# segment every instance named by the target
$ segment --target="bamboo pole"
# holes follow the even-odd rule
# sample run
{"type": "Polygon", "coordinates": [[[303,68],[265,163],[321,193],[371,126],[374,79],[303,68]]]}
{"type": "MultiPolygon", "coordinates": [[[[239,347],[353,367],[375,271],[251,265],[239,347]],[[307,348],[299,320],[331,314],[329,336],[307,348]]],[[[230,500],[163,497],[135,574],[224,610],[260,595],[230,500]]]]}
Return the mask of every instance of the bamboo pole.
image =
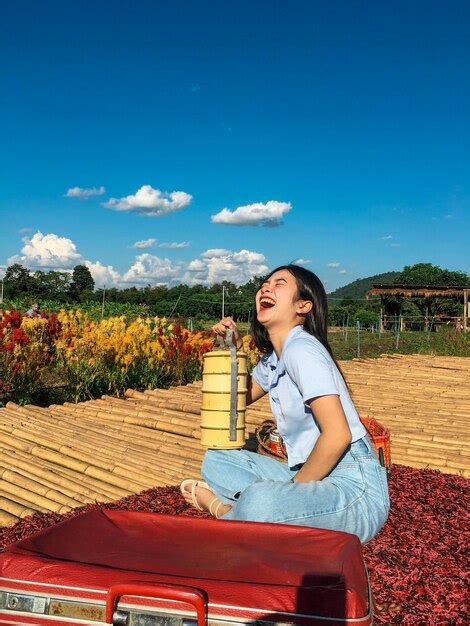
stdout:
{"type": "Polygon", "coordinates": [[[26,516],[34,514],[36,511],[33,509],[26,506],[22,505],[15,501],[5,497],[0,496],[0,510],[11,514],[18,518],[26,517],[26,516]]]}
{"type": "Polygon", "coordinates": [[[73,508],[81,505],[82,503],[61,493],[38,481],[24,475],[1,466],[0,467],[0,479],[26,489],[55,502],[73,508]]]}
{"type": "MultiPolygon", "coordinates": [[[[14,496],[18,495],[23,497],[34,505],[38,505],[43,507],[47,510],[60,513],[66,512],[70,511],[70,507],[37,493],[29,488],[17,485],[17,484],[9,482],[3,479],[0,479],[0,490],[8,493],[14,496]]],[[[30,485],[34,488],[33,484],[30,485]]]]}
{"type": "Polygon", "coordinates": [[[91,477],[86,477],[86,483],[84,483],[83,474],[74,471],[62,466],[58,466],[46,460],[36,458],[31,460],[31,456],[26,456],[22,459],[39,471],[42,469],[49,471],[57,476],[58,484],[62,489],[63,481],[73,489],[81,489],[84,494],[89,494],[93,501],[108,501],[120,498],[128,494],[128,492],[111,485],[103,482],[91,477]]]}
{"type": "Polygon", "coordinates": [[[0,509],[0,527],[3,526],[8,526],[12,525],[17,522],[19,518],[15,515],[14,515],[7,511],[3,510],[0,509]]]}

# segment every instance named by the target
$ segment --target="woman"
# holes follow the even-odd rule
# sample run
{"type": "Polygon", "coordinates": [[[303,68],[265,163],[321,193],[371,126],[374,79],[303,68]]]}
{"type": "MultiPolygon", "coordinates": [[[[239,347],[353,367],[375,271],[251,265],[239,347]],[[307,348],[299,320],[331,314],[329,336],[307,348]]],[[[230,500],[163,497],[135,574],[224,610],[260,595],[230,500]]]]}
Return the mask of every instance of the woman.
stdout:
{"type": "MultiPolygon", "coordinates": [[[[355,533],[363,543],[373,538],[386,521],[389,505],[386,472],[380,465],[350,397],[346,383],[327,342],[327,299],[322,283],[315,274],[299,266],[287,265],[278,268],[268,275],[256,294],[256,315],[251,329],[255,343],[263,355],[248,380],[247,405],[268,393],[277,428],[285,443],[288,459],[286,464],[272,458],[244,450],[208,450],[203,461],[202,474],[206,482],[187,479],[180,485],[185,499],[200,510],[207,510],[215,516],[224,519],[287,523],[355,533]]],[[[213,327],[214,334],[224,335],[228,329],[233,329],[233,340],[239,350],[243,342],[232,318],[225,318],[213,327]]]]}

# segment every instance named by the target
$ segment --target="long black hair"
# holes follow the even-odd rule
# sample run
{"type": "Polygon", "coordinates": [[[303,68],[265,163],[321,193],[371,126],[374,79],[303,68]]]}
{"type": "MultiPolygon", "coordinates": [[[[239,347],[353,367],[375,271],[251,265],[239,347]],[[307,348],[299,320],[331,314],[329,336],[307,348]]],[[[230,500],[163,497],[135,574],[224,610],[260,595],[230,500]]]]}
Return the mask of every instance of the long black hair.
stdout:
{"type": "MultiPolygon", "coordinates": [[[[332,358],[347,385],[344,375],[334,356],[327,339],[328,319],[328,309],[327,296],[323,284],[316,274],[298,265],[289,264],[280,266],[273,270],[264,278],[263,282],[267,280],[275,273],[281,270],[287,270],[294,276],[297,286],[297,298],[313,302],[313,306],[310,312],[306,314],[303,324],[304,330],[321,342],[332,358]]],[[[256,303],[254,306],[250,332],[256,346],[262,354],[268,354],[274,350],[266,328],[257,320],[256,303]]]]}

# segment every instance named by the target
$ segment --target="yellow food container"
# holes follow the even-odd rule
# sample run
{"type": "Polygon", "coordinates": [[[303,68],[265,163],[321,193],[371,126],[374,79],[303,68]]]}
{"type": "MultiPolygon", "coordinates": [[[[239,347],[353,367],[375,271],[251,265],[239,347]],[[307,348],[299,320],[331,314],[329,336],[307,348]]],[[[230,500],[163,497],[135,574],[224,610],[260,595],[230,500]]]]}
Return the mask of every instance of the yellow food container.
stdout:
{"type": "Polygon", "coordinates": [[[235,356],[235,348],[233,351],[223,350],[215,350],[204,355],[202,393],[201,424],[201,444],[208,448],[225,449],[242,448],[245,442],[245,420],[247,381],[247,355],[241,352],[236,353],[236,371],[234,362],[235,356]],[[230,429],[231,409],[236,415],[236,426],[230,429]],[[237,399],[232,399],[232,387],[237,399]]]}

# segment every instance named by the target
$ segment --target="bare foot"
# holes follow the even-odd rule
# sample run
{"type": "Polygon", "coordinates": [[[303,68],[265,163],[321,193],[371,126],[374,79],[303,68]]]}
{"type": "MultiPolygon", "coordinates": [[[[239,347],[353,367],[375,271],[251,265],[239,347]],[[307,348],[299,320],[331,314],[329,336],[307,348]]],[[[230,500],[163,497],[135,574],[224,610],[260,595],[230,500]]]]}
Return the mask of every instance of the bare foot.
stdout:
{"type": "Polygon", "coordinates": [[[181,486],[181,492],[186,502],[199,509],[200,510],[208,511],[213,515],[218,518],[227,513],[232,507],[220,501],[211,490],[199,481],[184,481],[181,486]],[[194,482],[196,483],[194,490],[193,488],[194,482]]]}

